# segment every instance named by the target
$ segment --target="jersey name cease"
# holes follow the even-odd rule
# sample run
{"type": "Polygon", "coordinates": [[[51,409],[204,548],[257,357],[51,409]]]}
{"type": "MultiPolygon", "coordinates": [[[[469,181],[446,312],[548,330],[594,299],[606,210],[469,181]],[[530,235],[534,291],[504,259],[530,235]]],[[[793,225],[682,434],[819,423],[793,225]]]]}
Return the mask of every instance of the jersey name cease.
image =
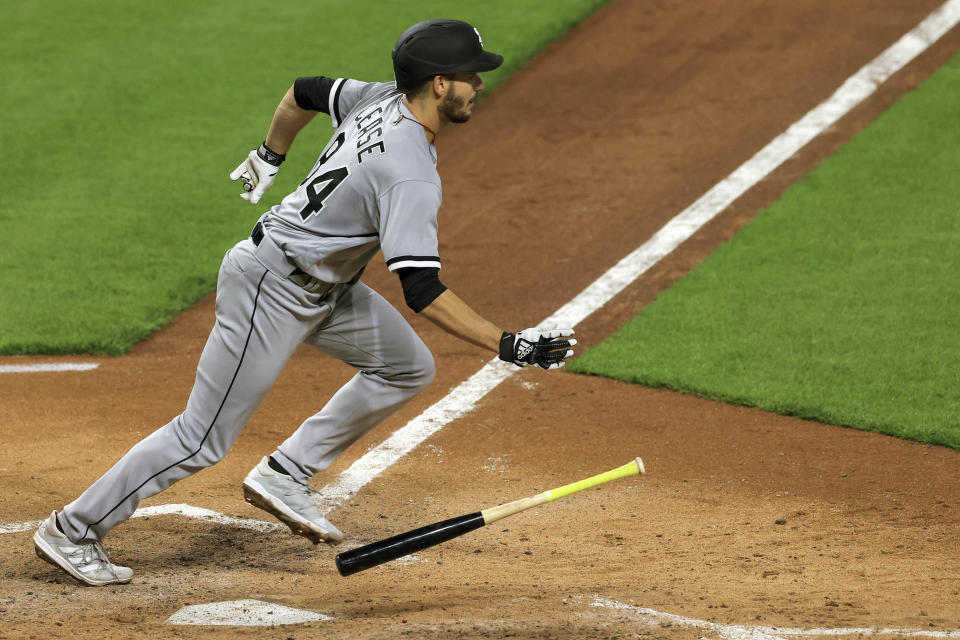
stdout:
{"type": "Polygon", "coordinates": [[[357,143],[358,152],[357,157],[358,163],[362,163],[364,153],[371,154],[378,148],[380,153],[385,153],[386,149],[382,140],[383,130],[382,106],[379,104],[373,104],[356,117],[356,121],[360,126],[365,120],[370,120],[368,124],[364,124],[357,134],[358,138],[357,143]],[[376,114],[380,114],[376,119],[372,119],[376,114]]]}

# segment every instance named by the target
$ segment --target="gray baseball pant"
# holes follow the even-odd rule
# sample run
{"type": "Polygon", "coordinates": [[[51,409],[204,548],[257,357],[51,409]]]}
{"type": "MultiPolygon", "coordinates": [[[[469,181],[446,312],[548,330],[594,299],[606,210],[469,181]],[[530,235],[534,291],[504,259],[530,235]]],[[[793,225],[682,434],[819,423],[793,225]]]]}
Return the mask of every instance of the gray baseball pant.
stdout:
{"type": "Polygon", "coordinates": [[[292,267],[267,236],[257,246],[248,238],[226,253],[218,277],[215,323],[199,361],[195,382],[184,412],[133,447],[124,457],[59,514],[59,520],[68,538],[75,542],[101,540],[115,525],[131,517],[140,501],[156,494],[184,478],[222,459],[276,380],[296,348],[305,342],[358,369],[358,373],[333,396],[319,412],[308,419],[271,455],[299,482],[307,482],[314,474],[328,467],[350,444],[402,406],[432,381],[435,372],[432,355],[404,318],[390,303],[364,284],[338,285],[325,294],[312,292],[288,279],[292,267]]]}

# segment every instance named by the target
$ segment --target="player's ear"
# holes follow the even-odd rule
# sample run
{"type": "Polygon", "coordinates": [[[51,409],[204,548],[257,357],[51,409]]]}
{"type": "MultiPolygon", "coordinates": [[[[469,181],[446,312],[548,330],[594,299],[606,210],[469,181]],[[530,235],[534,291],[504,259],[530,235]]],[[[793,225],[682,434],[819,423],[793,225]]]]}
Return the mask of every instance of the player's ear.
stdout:
{"type": "Polygon", "coordinates": [[[432,85],[434,97],[441,98],[445,95],[450,85],[448,77],[443,75],[435,75],[432,80],[432,85]]]}

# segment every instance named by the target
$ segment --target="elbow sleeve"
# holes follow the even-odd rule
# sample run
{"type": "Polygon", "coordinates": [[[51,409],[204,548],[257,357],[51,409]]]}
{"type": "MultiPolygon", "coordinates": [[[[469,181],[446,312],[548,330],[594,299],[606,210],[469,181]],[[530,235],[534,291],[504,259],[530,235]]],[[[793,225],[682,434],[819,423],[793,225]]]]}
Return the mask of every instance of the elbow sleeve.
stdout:
{"type": "Polygon", "coordinates": [[[297,104],[301,109],[329,113],[329,96],[335,80],[324,76],[316,76],[312,77],[300,77],[294,83],[294,97],[297,104]]]}
{"type": "Polygon", "coordinates": [[[421,311],[434,301],[446,288],[439,279],[438,274],[439,269],[423,267],[412,267],[397,269],[407,306],[417,313],[421,311]]]}

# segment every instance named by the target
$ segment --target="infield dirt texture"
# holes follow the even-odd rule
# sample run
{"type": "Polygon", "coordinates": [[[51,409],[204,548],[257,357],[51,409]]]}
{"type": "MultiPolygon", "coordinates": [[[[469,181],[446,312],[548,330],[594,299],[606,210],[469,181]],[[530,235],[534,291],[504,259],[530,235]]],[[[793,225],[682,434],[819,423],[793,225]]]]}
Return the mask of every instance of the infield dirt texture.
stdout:
{"type": "MultiPolygon", "coordinates": [[[[34,556],[29,531],[0,534],[0,638],[395,638],[757,638],[837,636],[836,630],[862,627],[925,631],[929,637],[960,637],[960,565],[960,452],[591,377],[523,370],[328,515],[356,545],[557,486],[643,457],[649,475],[607,485],[511,518],[411,558],[341,579],[332,562],[336,551],[278,531],[262,532],[169,515],[135,519],[117,528],[108,539],[112,559],[138,572],[132,585],[99,589],[81,587],[34,556]],[[334,619],[274,628],[173,626],[164,621],[183,606],[250,598],[325,614],[334,619]],[[692,628],[689,619],[734,626],[692,628]],[[793,632],[750,631],[753,626],[791,628],[793,632]]],[[[479,105],[470,124],[445,133],[438,142],[445,195],[440,221],[445,283],[494,322],[508,327],[545,318],[813,107],[941,4],[938,0],[743,0],[721,3],[614,0],[535,59],[479,105]]],[[[182,410],[213,315],[211,295],[123,358],[104,359],[94,372],[0,374],[5,451],[0,470],[0,524],[37,520],[72,499],[132,445],[182,410]]],[[[960,30],[954,29],[857,108],[576,329],[584,350],[600,342],[825,157],[960,50],[960,30]]],[[[184,503],[241,518],[264,518],[241,500],[240,482],[248,470],[353,374],[349,369],[305,348],[299,352],[225,460],[141,505],[184,503]]],[[[361,440],[315,483],[319,488],[486,363],[491,357],[415,318],[411,321],[438,358],[438,378],[420,398],[361,440]]],[[[375,261],[364,278],[407,314],[397,280],[375,261]]],[[[54,358],[2,358],[4,364],[58,361],[54,358]]],[[[904,631],[884,635],[851,632],[844,637],[909,637],[904,631]]]]}

